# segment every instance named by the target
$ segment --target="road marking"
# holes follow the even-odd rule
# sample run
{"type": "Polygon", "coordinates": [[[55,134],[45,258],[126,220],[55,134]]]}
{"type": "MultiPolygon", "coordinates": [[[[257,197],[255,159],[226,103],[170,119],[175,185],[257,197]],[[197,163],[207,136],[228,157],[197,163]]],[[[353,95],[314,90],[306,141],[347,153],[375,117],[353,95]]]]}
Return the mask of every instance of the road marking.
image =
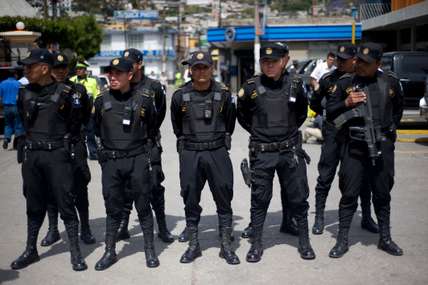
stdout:
{"type": "Polygon", "coordinates": [[[398,142],[407,143],[428,143],[428,137],[420,137],[418,138],[398,138],[397,140],[398,142]]]}
{"type": "Polygon", "coordinates": [[[422,135],[428,135],[428,130],[397,130],[397,133],[403,135],[410,135],[414,134],[419,135],[419,134],[422,135]]]}

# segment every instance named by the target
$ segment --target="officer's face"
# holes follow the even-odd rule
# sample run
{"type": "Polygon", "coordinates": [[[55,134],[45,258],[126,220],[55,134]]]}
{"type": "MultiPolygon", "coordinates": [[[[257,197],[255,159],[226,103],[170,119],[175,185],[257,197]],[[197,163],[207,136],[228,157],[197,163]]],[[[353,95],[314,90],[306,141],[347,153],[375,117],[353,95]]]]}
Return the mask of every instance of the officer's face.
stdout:
{"type": "Polygon", "coordinates": [[[263,74],[270,78],[277,79],[281,76],[282,73],[287,61],[283,58],[278,59],[262,58],[260,61],[261,69],[263,74]]]}
{"type": "Polygon", "coordinates": [[[50,72],[51,72],[50,68],[48,64],[40,63],[37,63],[29,65],[25,65],[24,70],[25,75],[29,82],[33,84],[37,84],[38,83],[44,78],[47,76],[50,76],[50,72]]]}
{"type": "Polygon", "coordinates": [[[82,76],[86,75],[86,68],[77,68],[76,71],[76,75],[78,76],[82,76]]]}
{"type": "Polygon", "coordinates": [[[58,67],[54,67],[52,70],[52,74],[55,79],[57,82],[61,82],[65,81],[66,77],[68,74],[68,67],[66,66],[62,66],[58,67]]]}
{"type": "Polygon", "coordinates": [[[355,70],[355,58],[344,59],[337,57],[336,62],[337,69],[340,71],[348,73],[353,73],[355,70]]]}
{"type": "Polygon", "coordinates": [[[365,77],[372,77],[375,75],[377,71],[380,66],[380,61],[376,61],[371,63],[366,62],[358,58],[357,57],[356,64],[356,73],[358,76],[365,77]]]}
{"type": "Polygon", "coordinates": [[[109,73],[110,87],[111,89],[116,90],[123,90],[128,88],[130,84],[130,80],[132,79],[133,72],[126,72],[114,69],[112,69],[109,73]]]}
{"type": "Polygon", "coordinates": [[[191,74],[193,82],[200,83],[205,83],[211,80],[213,73],[213,67],[202,64],[197,64],[193,66],[192,66],[190,70],[191,70],[191,74]]]}

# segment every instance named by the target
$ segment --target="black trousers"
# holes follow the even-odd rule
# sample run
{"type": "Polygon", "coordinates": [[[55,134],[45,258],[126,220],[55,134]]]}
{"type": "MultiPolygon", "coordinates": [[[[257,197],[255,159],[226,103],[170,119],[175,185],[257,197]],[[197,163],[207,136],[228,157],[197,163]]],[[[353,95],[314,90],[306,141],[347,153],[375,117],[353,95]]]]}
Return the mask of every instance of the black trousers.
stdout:
{"type": "MultiPolygon", "coordinates": [[[[151,173],[151,196],[150,203],[155,213],[157,218],[164,217],[165,213],[165,189],[162,183],[165,178],[162,168],[161,157],[162,148],[155,145],[152,147],[150,157],[152,169],[151,173]]],[[[132,197],[127,197],[124,204],[123,218],[128,218],[132,210],[133,204],[132,197]]]]}
{"type": "Polygon", "coordinates": [[[251,191],[251,223],[255,230],[261,232],[264,224],[268,209],[272,196],[272,187],[275,170],[278,176],[282,194],[282,198],[286,200],[292,216],[303,219],[307,218],[307,213],[309,206],[307,201],[309,194],[309,190],[306,169],[306,163],[304,158],[290,151],[281,153],[279,152],[260,152],[250,155],[251,165],[253,172],[253,180],[251,191]]]}
{"type": "Polygon", "coordinates": [[[186,226],[198,227],[202,210],[199,204],[201,199],[201,193],[206,182],[208,182],[213,198],[216,204],[220,227],[232,227],[232,218],[233,214],[231,206],[231,202],[233,197],[233,170],[228,151],[224,146],[215,150],[203,151],[197,151],[183,150],[180,154],[180,173],[181,195],[185,204],[186,226]]]}
{"type": "MultiPolygon", "coordinates": [[[[316,209],[318,213],[324,211],[327,197],[336,174],[336,170],[340,161],[341,148],[336,138],[337,132],[336,127],[327,122],[324,122],[322,131],[324,140],[322,145],[320,159],[318,165],[318,171],[319,175],[317,179],[317,184],[315,188],[316,202],[316,209]]],[[[364,186],[360,194],[361,204],[363,209],[370,208],[371,200],[371,194],[366,181],[365,180],[364,186]]]]}
{"type": "Polygon", "coordinates": [[[102,173],[102,190],[105,203],[107,217],[106,222],[106,239],[116,235],[123,212],[125,201],[130,198],[135,204],[141,226],[145,230],[153,232],[153,216],[150,206],[151,184],[151,177],[149,167],[149,159],[148,154],[144,153],[134,157],[115,159],[110,159],[101,163],[102,173]]]}
{"type": "MultiPolygon", "coordinates": [[[[79,214],[80,220],[83,226],[88,226],[83,224],[88,222],[89,212],[88,185],[91,179],[90,170],[87,161],[87,152],[86,145],[84,141],[80,141],[75,144],[75,157],[72,161],[73,183],[73,192],[75,196],[75,206],[79,214]]],[[[49,219],[54,219],[54,223],[58,213],[58,208],[56,203],[49,203],[47,208],[48,214],[49,219]]]]}
{"type": "Polygon", "coordinates": [[[24,160],[22,166],[22,170],[24,194],[27,202],[27,212],[28,220],[31,221],[40,228],[47,210],[48,204],[52,203],[57,205],[61,217],[65,224],[70,223],[77,222],[77,215],[74,207],[73,176],[72,166],[69,154],[62,148],[50,151],[38,150],[26,151],[24,160]]]}
{"type": "Polygon", "coordinates": [[[390,193],[394,183],[394,151],[395,147],[393,141],[386,139],[381,142],[382,159],[378,159],[374,167],[367,154],[366,147],[364,143],[347,142],[343,144],[342,151],[341,166],[339,172],[339,186],[342,196],[339,205],[339,230],[349,230],[350,225],[355,211],[357,207],[357,200],[360,192],[366,190],[367,185],[371,189],[373,196],[373,203],[380,228],[389,226],[390,210],[390,202],[391,198],[390,193]]]}

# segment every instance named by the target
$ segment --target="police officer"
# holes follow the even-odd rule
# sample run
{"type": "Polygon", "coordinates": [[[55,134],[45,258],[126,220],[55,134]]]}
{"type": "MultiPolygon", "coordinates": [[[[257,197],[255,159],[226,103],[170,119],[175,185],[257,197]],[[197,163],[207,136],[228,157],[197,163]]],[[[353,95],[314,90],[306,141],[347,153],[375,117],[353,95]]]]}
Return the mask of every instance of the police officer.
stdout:
{"type": "MultiPolygon", "coordinates": [[[[151,173],[152,177],[152,197],[150,202],[155,214],[158,226],[158,236],[163,242],[170,243],[175,240],[167,227],[165,215],[165,199],[164,197],[165,189],[161,184],[164,179],[164,174],[162,170],[161,159],[162,148],[161,141],[160,127],[165,117],[166,111],[166,96],[164,87],[157,81],[144,76],[142,71],[143,63],[143,54],[137,49],[132,48],[124,51],[123,57],[133,62],[133,69],[132,88],[137,89],[153,98],[155,104],[157,117],[156,122],[155,132],[150,135],[153,147],[150,153],[152,169],[151,173]]],[[[125,204],[122,220],[119,227],[118,236],[118,240],[130,238],[128,229],[129,217],[132,207],[132,199],[128,199],[125,204]]]]}
{"type": "Polygon", "coordinates": [[[232,224],[232,213],[231,202],[233,195],[233,170],[228,151],[230,149],[231,135],[235,128],[236,111],[231,94],[225,86],[213,80],[213,62],[209,52],[196,51],[182,64],[191,66],[192,80],[174,93],[171,104],[171,115],[174,132],[177,137],[177,148],[180,160],[180,174],[181,192],[185,205],[186,226],[189,234],[189,246],[180,259],[180,263],[188,263],[202,255],[198,239],[198,226],[202,209],[199,204],[203,187],[207,180],[210,187],[217,209],[221,241],[220,257],[224,258],[228,264],[240,264],[239,260],[231,246],[232,224]]]}
{"type": "MultiPolygon", "coordinates": [[[[288,233],[295,236],[298,236],[298,229],[296,221],[294,217],[290,213],[288,204],[288,200],[285,189],[284,187],[281,191],[282,216],[282,220],[280,228],[280,232],[284,233],[288,233]]],[[[278,49],[283,49],[283,56],[284,60],[289,60],[288,46],[285,43],[277,42],[275,44],[278,49]]],[[[250,222],[247,228],[244,229],[242,233],[242,238],[250,238],[253,232],[253,229],[250,222]]],[[[296,73],[294,68],[292,73],[294,77],[296,73]]],[[[283,72],[287,71],[286,70],[286,66],[284,66],[283,72]]],[[[293,60],[293,64],[296,65],[294,62],[293,60]]]]}
{"type": "MultiPolygon", "coordinates": [[[[100,87],[99,87],[96,79],[88,75],[87,70],[88,64],[84,62],[78,62],[75,67],[76,71],[76,75],[70,78],[70,81],[83,85],[92,101],[92,102],[99,96],[100,92],[100,87]]],[[[87,144],[89,152],[89,159],[93,160],[97,160],[96,149],[96,144],[94,130],[93,121],[90,119],[86,126],[86,130],[87,144]]]]}
{"type": "Polygon", "coordinates": [[[403,108],[402,90],[399,81],[392,72],[384,73],[378,70],[381,62],[382,50],[380,45],[373,43],[367,43],[360,46],[357,53],[356,70],[355,74],[343,75],[334,88],[335,90],[333,97],[327,102],[327,118],[333,121],[339,130],[338,137],[341,144],[341,160],[339,174],[339,185],[342,195],[339,205],[339,231],[336,244],[329,253],[330,257],[335,258],[342,257],[348,250],[348,234],[353,215],[356,209],[358,196],[366,180],[373,194],[373,203],[379,226],[380,238],[378,248],[392,255],[402,255],[404,251],[391,239],[390,228],[390,192],[394,183],[394,144],[396,137],[396,129],[401,119],[403,108]]]}
{"type": "MultiPolygon", "coordinates": [[[[335,127],[330,121],[326,120],[325,105],[331,98],[334,91],[334,87],[339,78],[347,73],[353,73],[355,68],[355,62],[356,46],[352,45],[341,45],[337,46],[336,61],[337,68],[332,71],[325,74],[320,80],[310,100],[310,108],[319,114],[323,114],[324,119],[322,131],[324,140],[322,145],[320,159],[318,165],[318,169],[319,175],[317,180],[317,184],[315,188],[315,206],[316,210],[315,221],[312,230],[313,234],[322,234],[324,229],[324,212],[326,200],[338,166],[340,157],[340,148],[337,143],[336,138],[337,132],[335,127]]],[[[379,232],[377,226],[371,216],[371,196],[368,187],[362,187],[360,195],[361,200],[362,216],[361,227],[371,232],[375,233],[379,232]]]]}
{"type": "MultiPolygon", "coordinates": [[[[91,232],[89,224],[89,213],[88,186],[91,178],[90,171],[87,162],[87,152],[85,140],[81,131],[75,133],[73,137],[70,137],[70,142],[73,147],[73,158],[72,162],[74,182],[74,189],[76,197],[76,207],[79,214],[81,230],[80,235],[81,240],[86,244],[94,244],[96,241],[91,232]]],[[[74,123],[86,124],[90,116],[92,107],[84,86],[72,82],[67,78],[69,61],[67,56],[61,52],[54,55],[54,62],[52,71],[52,75],[57,82],[61,82],[71,87],[73,91],[71,100],[76,109],[80,110],[80,118],[74,123]]],[[[49,246],[60,239],[58,228],[58,209],[56,203],[48,203],[48,210],[49,228],[45,237],[41,242],[41,246],[49,246]]],[[[82,126],[77,125],[73,127],[77,130],[82,129],[82,126]]]]}
{"type": "Polygon", "coordinates": [[[37,237],[46,212],[48,203],[56,203],[64,223],[69,240],[71,259],[73,270],[79,271],[87,269],[87,265],[81,255],[78,239],[78,218],[74,207],[73,176],[69,136],[71,137],[80,130],[74,128],[74,122],[78,122],[80,112],[77,107],[72,101],[74,90],[65,84],[56,82],[51,76],[51,70],[53,63],[53,55],[46,49],[33,49],[28,57],[21,62],[25,67],[26,76],[30,83],[20,93],[18,101],[18,108],[24,123],[25,133],[25,148],[23,158],[22,171],[24,192],[27,202],[27,245],[23,254],[11,264],[11,269],[21,269],[39,260],[37,249],[37,237]]]}
{"type": "Polygon", "coordinates": [[[100,138],[101,144],[98,155],[102,170],[102,177],[103,193],[107,215],[106,222],[105,253],[95,266],[95,270],[105,270],[117,261],[115,249],[116,237],[123,211],[124,203],[128,197],[131,197],[137,210],[140,223],[144,236],[144,248],[147,267],[156,267],[160,265],[154,249],[153,238],[153,218],[150,206],[151,184],[151,168],[149,152],[151,147],[148,143],[149,135],[155,127],[156,116],[152,98],[144,93],[132,90],[130,81],[133,75],[132,70],[132,62],[123,58],[116,58],[111,61],[109,68],[110,89],[97,98],[94,105],[94,118],[96,134],[100,138]]]}
{"type": "Polygon", "coordinates": [[[282,72],[288,60],[284,53],[289,53],[277,43],[270,43],[262,46],[260,50],[260,63],[263,75],[252,78],[245,83],[238,94],[238,120],[242,127],[250,133],[250,164],[253,171],[251,203],[251,222],[253,230],[252,244],[246,258],[248,262],[260,262],[263,253],[262,236],[263,226],[272,194],[272,183],[275,171],[278,173],[281,189],[286,192],[291,215],[296,218],[299,232],[299,244],[298,251],[303,259],[315,259],[315,254],[310,244],[308,231],[307,212],[309,207],[307,200],[309,193],[306,171],[305,159],[310,160],[301,147],[301,135],[297,129],[305,122],[307,111],[307,100],[303,87],[301,79],[295,77],[291,78],[287,72],[282,72]]]}

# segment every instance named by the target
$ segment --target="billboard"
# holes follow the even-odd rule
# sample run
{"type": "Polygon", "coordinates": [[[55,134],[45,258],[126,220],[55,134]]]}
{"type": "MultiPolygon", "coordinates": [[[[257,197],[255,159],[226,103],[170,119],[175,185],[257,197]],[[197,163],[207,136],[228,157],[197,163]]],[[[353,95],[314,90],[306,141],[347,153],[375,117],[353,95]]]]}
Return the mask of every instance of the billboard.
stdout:
{"type": "Polygon", "coordinates": [[[159,12],[156,10],[117,10],[115,11],[114,12],[114,17],[118,19],[141,19],[154,20],[159,19],[159,12]]]}

